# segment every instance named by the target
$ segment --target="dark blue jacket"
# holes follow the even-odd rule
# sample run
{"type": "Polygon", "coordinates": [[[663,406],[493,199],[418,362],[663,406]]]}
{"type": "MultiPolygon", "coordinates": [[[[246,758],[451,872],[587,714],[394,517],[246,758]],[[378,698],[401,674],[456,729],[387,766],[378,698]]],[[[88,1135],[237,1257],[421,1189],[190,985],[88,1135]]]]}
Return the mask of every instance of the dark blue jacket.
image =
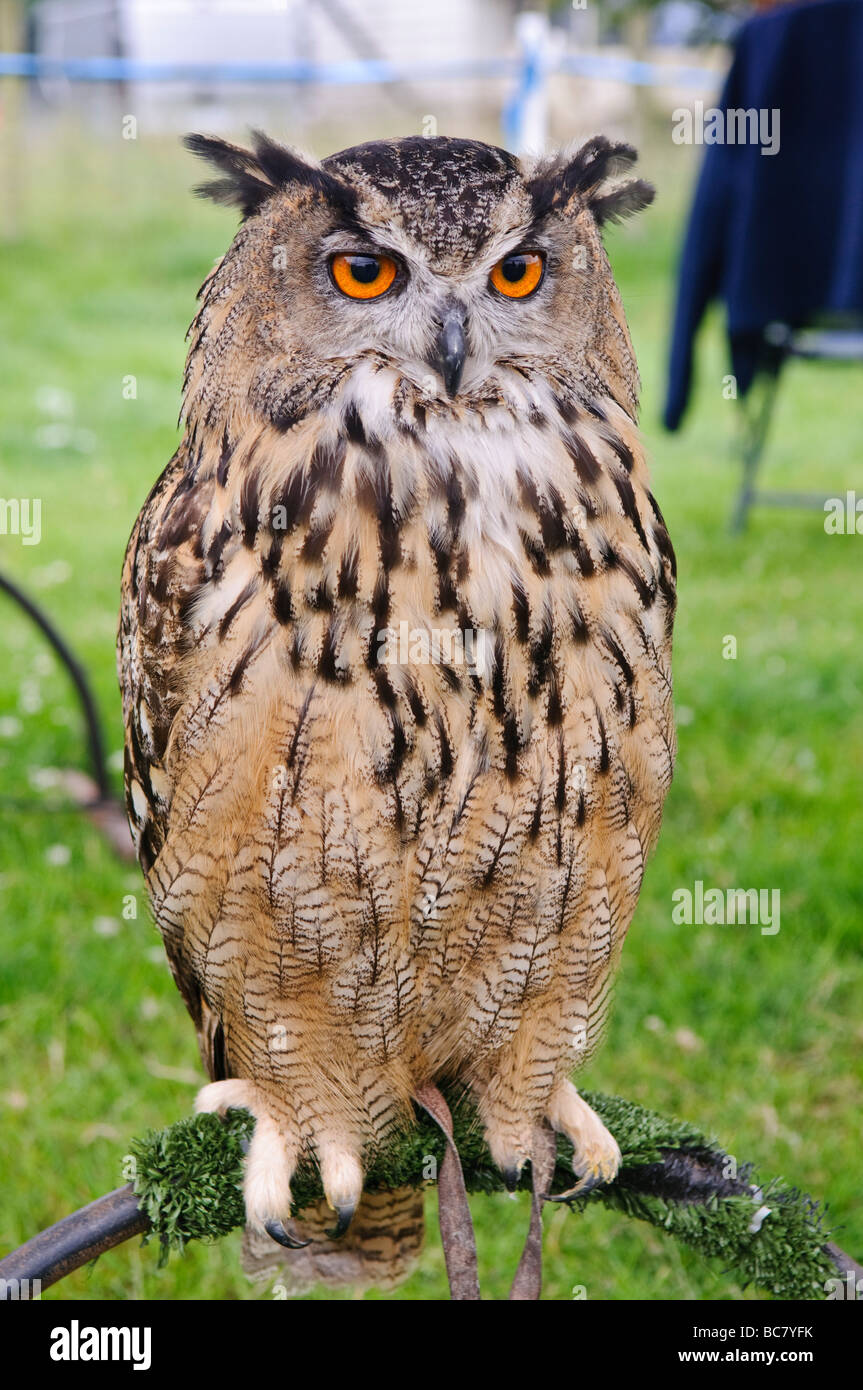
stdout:
{"type": "Polygon", "coordinates": [[[826,312],[863,314],[863,0],[818,0],[753,17],[739,32],[732,66],[719,105],[720,109],[779,109],[779,152],[763,155],[758,144],[707,145],[681,258],[664,421],[670,430],[677,429],[689,398],[695,335],[709,301],[717,296],[725,303],[732,364],[739,395],[747,392],[758,365],[762,330],[774,319],[797,327],[826,312]]]}

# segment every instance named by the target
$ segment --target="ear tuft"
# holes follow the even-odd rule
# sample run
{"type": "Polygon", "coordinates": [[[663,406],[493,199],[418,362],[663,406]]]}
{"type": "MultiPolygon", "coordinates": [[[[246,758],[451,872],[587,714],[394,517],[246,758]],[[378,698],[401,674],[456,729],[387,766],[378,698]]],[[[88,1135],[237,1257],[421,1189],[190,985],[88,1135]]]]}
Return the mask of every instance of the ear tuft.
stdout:
{"type": "Polygon", "coordinates": [[[655,187],[643,180],[637,179],[626,182],[606,194],[594,197],[589,204],[597,223],[601,226],[609,222],[621,222],[627,217],[643,209],[652,203],[655,197],[655,187]]]}
{"type": "Polygon", "coordinates": [[[291,149],[276,142],[259,130],[252,130],[251,135],[253,150],[248,150],[216,137],[190,133],[182,140],[186,149],[214,165],[225,177],[204,183],[194,190],[198,196],[207,197],[218,203],[239,207],[244,220],[258,212],[266,201],[280,189],[295,184],[308,188],[340,206],[347,216],[353,212],[355,197],[349,188],[314,162],[307,160],[291,149]]]}
{"type": "Polygon", "coordinates": [[[570,155],[560,155],[538,168],[528,183],[534,206],[534,216],[538,219],[555,210],[562,210],[576,196],[590,209],[599,225],[612,221],[618,221],[648,205],[655,195],[653,188],[643,180],[634,180],[603,192],[606,182],[627,170],[637,161],[637,151],[627,143],[613,142],[602,136],[595,136],[570,155]]]}
{"type": "Polygon", "coordinates": [[[576,153],[566,171],[566,178],[573,192],[587,193],[609,179],[627,170],[636,162],[637,152],[633,146],[620,142],[611,142],[606,137],[596,136],[587,141],[576,153]]]}

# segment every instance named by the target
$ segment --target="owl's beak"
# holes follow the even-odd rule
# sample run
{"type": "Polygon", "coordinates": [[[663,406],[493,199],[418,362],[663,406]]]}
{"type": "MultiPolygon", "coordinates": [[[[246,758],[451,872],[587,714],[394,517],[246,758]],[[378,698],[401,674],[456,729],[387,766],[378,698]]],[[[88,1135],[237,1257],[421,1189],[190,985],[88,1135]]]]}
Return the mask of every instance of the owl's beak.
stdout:
{"type": "Polygon", "coordinates": [[[458,390],[467,353],[465,334],[466,312],[462,305],[450,305],[444,315],[440,332],[435,342],[435,348],[430,364],[442,375],[448,395],[453,398],[458,390]]]}

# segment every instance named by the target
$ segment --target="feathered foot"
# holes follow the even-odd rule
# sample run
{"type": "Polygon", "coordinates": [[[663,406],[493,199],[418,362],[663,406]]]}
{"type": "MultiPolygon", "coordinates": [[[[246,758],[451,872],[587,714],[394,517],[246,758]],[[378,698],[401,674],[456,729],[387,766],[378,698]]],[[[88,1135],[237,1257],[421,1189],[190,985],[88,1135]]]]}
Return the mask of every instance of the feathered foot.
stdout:
{"type": "Polygon", "coordinates": [[[597,1186],[609,1183],[616,1177],[621,1159],[620,1149],[613,1137],[571,1082],[563,1081],[556,1086],[549,1103],[547,1117],[553,1129],[565,1135],[573,1145],[573,1171],[580,1180],[575,1186],[562,1193],[550,1196],[548,1200],[567,1202],[584,1195],[597,1186]]]}
{"type": "MultiPolygon", "coordinates": [[[[292,1201],[291,1182],[301,1151],[300,1137],[288,1112],[262,1087],[252,1081],[231,1079],[212,1083],[202,1088],[196,1099],[196,1111],[223,1113],[231,1107],[248,1109],[255,1117],[256,1123],[246,1159],[243,1189],[248,1224],[287,1248],[296,1249],[308,1244],[292,1231],[289,1219],[292,1201]]],[[[336,1223],[330,1234],[337,1238],[346,1231],[362,1194],[363,1174],[358,1152],[354,1152],[343,1142],[335,1142],[322,1132],[312,1136],[312,1146],[318,1161],[326,1200],[336,1215],[336,1223]]]]}

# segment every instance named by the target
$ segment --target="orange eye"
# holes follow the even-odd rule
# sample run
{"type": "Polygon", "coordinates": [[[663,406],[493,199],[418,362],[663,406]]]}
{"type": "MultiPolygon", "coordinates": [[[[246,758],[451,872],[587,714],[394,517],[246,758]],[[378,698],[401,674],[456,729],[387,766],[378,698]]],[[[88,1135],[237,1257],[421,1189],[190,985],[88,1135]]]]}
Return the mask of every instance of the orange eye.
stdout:
{"type": "Polygon", "coordinates": [[[396,262],[389,257],[382,255],[358,254],[338,254],[331,261],[331,271],[334,282],[342,293],[353,299],[371,299],[379,297],[389,289],[395,278],[397,270],[396,262]]]}
{"type": "Polygon", "coordinates": [[[490,282],[497,291],[509,298],[524,298],[531,294],[538,286],[542,278],[544,269],[544,258],[537,253],[519,252],[502,258],[492,269],[490,275],[490,282]]]}

